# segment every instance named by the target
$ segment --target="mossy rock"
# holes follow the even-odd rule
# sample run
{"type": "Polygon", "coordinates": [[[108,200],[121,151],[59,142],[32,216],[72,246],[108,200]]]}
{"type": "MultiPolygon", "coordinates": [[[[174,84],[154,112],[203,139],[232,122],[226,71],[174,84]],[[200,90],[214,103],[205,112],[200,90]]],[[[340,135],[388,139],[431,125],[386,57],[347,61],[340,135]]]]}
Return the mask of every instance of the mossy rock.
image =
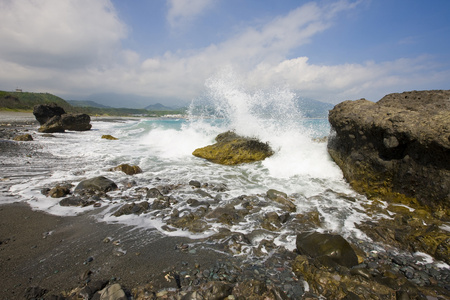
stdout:
{"type": "Polygon", "coordinates": [[[342,236],[330,234],[314,232],[306,232],[297,235],[296,243],[297,249],[300,254],[306,255],[315,258],[325,257],[335,263],[349,268],[358,264],[358,259],[356,253],[347,241],[342,236]]]}
{"type": "Polygon", "coordinates": [[[16,141],[33,141],[33,139],[31,135],[29,134],[25,134],[21,135],[15,136],[13,140],[16,141]]]}
{"type": "Polygon", "coordinates": [[[203,158],[215,163],[226,165],[235,165],[245,163],[249,163],[262,160],[274,154],[274,153],[270,146],[266,143],[264,143],[256,139],[240,136],[231,131],[220,134],[216,138],[216,144],[211,145],[201,148],[196,149],[192,154],[197,157],[203,158]]]}
{"type": "Polygon", "coordinates": [[[140,167],[135,165],[132,166],[128,164],[122,164],[118,166],[111,169],[109,170],[114,171],[121,171],[128,175],[133,175],[137,174],[142,173],[142,171],[140,167]]]}
{"type": "Polygon", "coordinates": [[[111,135],[102,135],[101,139],[102,137],[102,139],[113,140],[117,140],[119,139],[111,135]]]}

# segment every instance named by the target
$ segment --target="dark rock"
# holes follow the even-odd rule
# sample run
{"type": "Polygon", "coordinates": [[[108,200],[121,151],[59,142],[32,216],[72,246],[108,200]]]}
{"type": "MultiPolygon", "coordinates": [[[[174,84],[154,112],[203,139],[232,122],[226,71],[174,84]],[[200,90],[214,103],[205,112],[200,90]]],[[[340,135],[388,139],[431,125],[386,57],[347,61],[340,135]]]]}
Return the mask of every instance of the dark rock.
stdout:
{"type": "Polygon", "coordinates": [[[56,103],[52,103],[48,104],[42,104],[34,106],[33,113],[37,121],[42,125],[46,123],[53,117],[56,116],[60,116],[66,113],[63,108],[59,107],[56,103]]]}
{"type": "Polygon", "coordinates": [[[204,158],[212,162],[225,165],[233,165],[252,162],[259,161],[271,156],[274,152],[267,143],[263,143],[254,138],[242,137],[233,132],[229,131],[218,135],[216,138],[216,144],[197,149],[193,153],[193,155],[199,157],[204,158]]]}
{"type": "Polygon", "coordinates": [[[80,197],[72,196],[74,197],[68,197],[63,199],[59,202],[60,206],[79,206],[83,207],[91,205],[95,203],[95,201],[87,200],[88,199],[83,199],[80,197]]]}
{"type": "Polygon", "coordinates": [[[75,189],[75,192],[79,192],[83,190],[91,190],[103,192],[108,192],[117,189],[117,186],[113,181],[102,176],[101,176],[89,179],[80,182],[75,189]]]}
{"type": "Polygon", "coordinates": [[[358,259],[356,253],[347,241],[339,235],[325,234],[314,232],[310,233],[306,232],[297,235],[296,243],[297,249],[299,253],[314,258],[323,257],[327,257],[337,264],[350,268],[358,264],[358,259]]]}
{"type": "Polygon", "coordinates": [[[47,133],[62,132],[66,130],[83,131],[90,130],[92,125],[90,123],[90,116],[86,114],[67,114],[64,109],[60,107],[54,103],[38,105],[34,107],[33,113],[40,124],[39,132],[47,133]]]}
{"type": "Polygon", "coordinates": [[[16,141],[33,141],[33,139],[31,135],[29,134],[25,134],[21,135],[15,136],[13,140],[16,141]]]}
{"type": "Polygon", "coordinates": [[[364,193],[369,196],[383,196],[399,193],[416,199],[424,205],[450,207],[450,117],[450,90],[438,90],[434,91],[416,91],[388,95],[376,103],[365,100],[345,101],[337,105],[330,111],[329,120],[335,134],[331,135],[328,142],[328,151],[337,164],[342,168],[345,177],[358,192],[364,193]]]}
{"type": "Polygon", "coordinates": [[[98,291],[102,290],[108,283],[108,281],[104,280],[99,280],[95,281],[92,281],[87,284],[79,293],[79,297],[80,296],[84,299],[91,299],[94,294],[98,291]]]}
{"type": "Polygon", "coordinates": [[[200,188],[201,187],[201,183],[200,182],[195,180],[191,180],[189,183],[189,185],[193,186],[197,188],[200,188]]]}
{"type": "Polygon", "coordinates": [[[161,192],[156,188],[152,188],[148,190],[147,195],[148,198],[157,198],[161,196],[163,196],[161,192]]]}
{"type": "Polygon", "coordinates": [[[44,133],[48,133],[65,132],[64,127],[61,122],[61,117],[59,116],[53,116],[53,117],[49,119],[46,123],[42,124],[38,131],[44,133]]]}
{"type": "Polygon", "coordinates": [[[288,210],[292,212],[296,212],[296,207],[294,203],[288,198],[287,194],[273,189],[269,189],[266,194],[267,198],[278,203],[282,205],[288,210]]]}
{"type": "Polygon", "coordinates": [[[43,297],[46,293],[48,291],[37,286],[35,287],[28,287],[25,291],[24,295],[24,299],[30,300],[33,299],[39,299],[43,297]]]}
{"type": "Polygon", "coordinates": [[[61,116],[61,122],[65,130],[80,131],[85,131],[90,130],[92,126],[90,123],[90,116],[86,114],[64,114],[62,115],[61,116]]]}
{"type": "Polygon", "coordinates": [[[139,214],[143,213],[149,209],[149,203],[145,201],[138,203],[130,203],[126,204],[116,211],[113,215],[117,217],[123,215],[135,214],[139,215],[139,214]]]}

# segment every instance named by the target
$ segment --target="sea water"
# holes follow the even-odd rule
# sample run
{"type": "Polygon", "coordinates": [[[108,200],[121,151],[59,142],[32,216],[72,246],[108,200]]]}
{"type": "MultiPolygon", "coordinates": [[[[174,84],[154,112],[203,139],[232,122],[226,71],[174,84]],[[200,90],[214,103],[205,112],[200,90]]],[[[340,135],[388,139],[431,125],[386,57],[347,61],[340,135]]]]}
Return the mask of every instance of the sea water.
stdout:
{"type": "MultiPolygon", "coordinates": [[[[92,131],[55,133],[53,138],[37,134],[33,142],[40,146],[40,151],[50,154],[50,158],[31,157],[27,160],[31,176],[16,176],[8,191],[34,208],[58,215],[76,215],[96,208],[90,207],[64,207],[59,205],[59,200],[43,195],[40,190],[45,187],[50,188],[59,184],[70,183],[75,186],[82,180],[98,176],[105,176],[118,184],[119,190],[108,193],[110,198],[101,200],[102,209],[96,209],[98,221],[122,223],[144,228],[154,228],[162,234],[185,236],[198,239],[210,236],[224,229],[249,234],[258,229],[258,216],[249,215],[241,222],[231,226],[208,220],[210,226],[203,232],[192,232],[183,229],[163,230],[173,209],[184,212],[191,208],[185,202],[195,196],[189,182],[195,180],[210,187],[225,185],[227,190],[213,194],[216,200],[210,203],[212,208],[230,204],[239,196],[246,195],[258,198],[262,207],[258,214],[274,211],[282,214],[280,207],[263,197],[270,188],[286,193],[295,204],[299,214],[317,210],[322,224],[315,230],[339,233],[346,237],[367,238],[354,226],[367,218],[361,205],[367,198],[354,192],[346,182],[341,171],[327,153],[327,145],[324,140],[331,130],[327,119],[306,119],[296,103],[297,95],[286,88],[272,88],[265,90],[247,90],[231,76],[224,78],[215,78],[207,81],[205,94],[192,102],[189,112],[184,117],[154,118],[92,119],[92,131]],[[275,154],[264,161],[234,166],[222,166],[193,156],[192,152],[197,148],[212,144],[216,136],[228,130],[269,143],[275,154]],[[155,211],[137,215],[114,216],[113,212],[139,195],[141,201],[152,203],[153,199],[148,199],[138,191],[163,185],[175,187],[171,194],[177,201],[172,210],[155,211]],[[144,172],[131,176],[110,169],[124,163],[139,166],[144,172]],[[107,134],[114,136],[119,140],[107,140],[100,137],[107,134]],[[46,166],[36,170],[46,170],[33,172],[33,165],[46,166]]],[[[291,249],[295,247],[296,231],[292,228],[282,228],[272,236],[270,232],[262,233],[259,240],[268,235],[278,244],[291,249]]]]}

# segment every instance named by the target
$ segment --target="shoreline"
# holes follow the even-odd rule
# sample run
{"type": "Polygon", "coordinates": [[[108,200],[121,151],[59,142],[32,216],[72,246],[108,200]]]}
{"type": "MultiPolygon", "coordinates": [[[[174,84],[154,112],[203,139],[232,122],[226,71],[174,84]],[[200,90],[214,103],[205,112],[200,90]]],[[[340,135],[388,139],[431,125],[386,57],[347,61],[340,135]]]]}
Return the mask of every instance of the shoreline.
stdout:
{"type": "Polygon", "coordinates": [[[181,251],[177,245],[187,245],[191,241],[185,238],[161,236],[156,230],[143,230],[117,224],[109,224],[98,222],[87,213],[73,217],[60,217],[33,210],[25,203],[0,204],[0,264],[2,268],[0,275],[1,288],[0,292],[2,299],[16,299],[23,295],[27,287],[38,287],[47,290],[48,295],[57,295],[64,291],[68,293],[74,288],[92,281],[107,281],[118,283],[126,290],[151,283],[155,290],[177,288],[175,281],[167,281],[165,276],[172,271],[180,271],[198,266],[202,268],[211,268],[221,257],[218,253],[203,249],[196,249],[196,251],[181,251]]]}
{"type": "MultiPolygon", "coordinates": [[[[203,292],[226,286],[239,296],[240,289],[249,289],[251,295],[262,296],[258,289],[265,289],[274,294],[284,291],[290,299],[310,299],[302,280],[311,274],[319,274],[317,270],[306,270],[304,275],[294,274],[296,257],[300,257],[299,252],[274,247],[269,240],[262,240],[258,246],[273,252],[269,255],[254,257],[234,257],[233,247],[247,246],[247,235],[229,231],[221,231],[213,240],[192,240],[182,237],[171,237],[160,233],[155,229],[142,229],[131,226],[97,221],[94,217],[102,208],[93,209],[75,216],[57,216],[33,209],[28,204],[9,194],[9,187],[14,184],[15,179],[35,168],[37,172],[52,171],[46,163],[42,166],[28,163],[23,159],[37,155],[46,161],[46,153],[33,153],[38,143],[17,142],[11,141],[13,134],[36,133],[38,125],[32,114],[25,115],[8,112],[11,122],[4,124],[0,114],[0,165],[3,169],[0,185],[0,203],[9,202],[0,205],[0,264],[2,268],[0,275],[0,299],[34,298],[24,295],[31,290],[35,292],[35,298],[42,298],[37,292],[45,290],[45,299],[67,299],[50,297],[58,295],[66,297],[73,293],[79,296],[82,291],[97,283],[119,284],[129,298],[146,299],[142,294],[159,295],[157,299],[164,299],[198,291],[203,292]],[[222,250],[229,246],[228,252],[222,250]]],[[[450,276],[450,269],[438,270],[431,266],[419,266],[414,256],[406,257],[396,252],[396,244],[384,244],[386,252],[377,252],[371,244],[353,242],[356,248],[360,248],[361,260],[356,269],[362,269],[368,294],[378,284],[375,278],[387,269],[395,279],[382,287],[401,292],[405,289],[415,294],[422,292],[444,298],[450,288],[446,283],[450,276]],[[420,280],[412,286],[404,277],[408,274],[410,280],[420,280]],[[393,282],[398,280],[406,283],[400,286],[393,282]]],[[[313,292],[312,298],[322,293],[313,285],[322,281],[319,277],[315,279],[307,279],[313,292]]],[[[334,280],[335,276],[348,276],[348,270],[341,273],[322,273],[334,280]]],[[[308,215],[297,215],[298,221],[309,224],[308,215]]],[[[357,273],[350,278],[361,285],[361,279],[357,273]]],[[[113,118],[107,117],[107,121],[121,121],[121,117],[113,118]]],[[[315,230],[321,226],[316,224],[309,230],[315,230]]],[[[340,282],[330,281],[330,287],[340,282]]],[[[310,260],[310,266],[315,265],[316,261],[310,260]]]]}
{"type": "MultiPolygon", "coordinates": [[[[186,251],[192,241],[187,238],[163,236],[155,229],[141,229],[121,224],[110,224],[97,221],[93,216],[96,210],[88,211],[76,216],[56,216],[37,210],[33,210],[28,204],[9,194],[10,177],[15,177],[17,171],[28,167],[19,165],[20,157],[25,157],[33,147],[26,143],[12,141],[13,136],[25,133],[36,133],[39,125],[32,113],[0,111],[0,147],[3,159],[0,164],[6,167],[2,176],[0,195],[0,263],[2,271],[0,273],[0,299],[24,299],[27,288],[38,287],[46,290],[46,297],[63,293],[69,294],[71,290],[86,285],[90,282],[107,281],[111,283],[119,283],[128,294],[134,288],[152,283],[152,290],[176,289],[178,284],[173,280],[169,281],[164,277],[172,271],[182,272],[196,268],[209,269],[224,256],[212,250],[203,248],[192,251],[186,251]],[[185,245],[182,252],[179,245],[185,245]]],[[[109,120],[114,119],[122,119],[117,117],[105,117],[109,120]]]]}

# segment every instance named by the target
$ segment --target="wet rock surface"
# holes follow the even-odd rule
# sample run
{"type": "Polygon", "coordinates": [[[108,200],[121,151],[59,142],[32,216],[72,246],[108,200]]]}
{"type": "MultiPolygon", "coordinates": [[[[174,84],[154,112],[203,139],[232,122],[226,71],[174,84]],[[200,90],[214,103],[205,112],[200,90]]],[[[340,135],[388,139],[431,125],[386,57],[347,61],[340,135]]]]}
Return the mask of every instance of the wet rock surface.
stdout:
{"type": "Polygon", "coordinates": [[[233,132],[229,131],[218,135],[216,138],[216,144],[197,149],[193,153],[192,155],[203,158],[215,163],[227,165],[234,165],[244,163],[248,163],[262,160],[273,155],[273,151],[267,143],[264,143],[256,139],[240,136],[233,132]]]}
{"type": "Polygon", "coordinates": [[[450,91],[446,90],[435,91],[414,91],[387,95],[376,103],[365,100],[346,101],[336,105],[329,115],[329,121],[335,133],[331,135],[328,141],[328,151],[337,164],[341,167],[346,178],[357,191],[372,196],[385,196],[391,193],[400,193],[418,200],[423,205],[450,208],[450,91]]]}

